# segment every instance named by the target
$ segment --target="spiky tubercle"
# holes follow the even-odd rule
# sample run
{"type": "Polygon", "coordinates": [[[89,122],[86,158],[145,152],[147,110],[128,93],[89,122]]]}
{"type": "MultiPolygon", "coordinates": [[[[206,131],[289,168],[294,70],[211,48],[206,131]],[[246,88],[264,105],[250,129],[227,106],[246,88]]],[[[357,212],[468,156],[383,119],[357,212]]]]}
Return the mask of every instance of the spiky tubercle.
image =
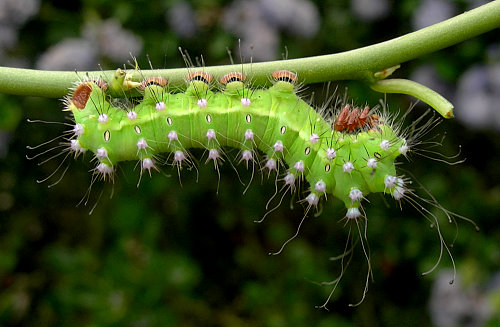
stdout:
{"type": "Polygon", "coordinates": [[[180,93],[168,93],[166,83],[144,83],[144,98],[139,104],[126,110],[113,105],[106,94],[106,88],[91,81],[83,81],[67,99],[67,107],[73,114],[78,131],[74,137],[78,142],[80,153],[88,150],[95,153],[99,167],[107,166],[105,178],[120,161],[141,160],[141,169],[149,170],[155,166],[155,155],[161,153],[174,153],[174,164],[180,166],[187,157],[187,148],[203,148],[218,156],[208,157],[216,162],[220,157],[223,146],[241,149],[245,156],[242,160],[253,160],[251,153],[258,150],[266,154],[267,162],[264,166],[269,170],[276,169],[280,162],[286,163],[289,168],[285,175],[292,175],[297,179],[305,178],[310,184],[309,194],[304,198],[312,206],[316,206],[319,200],[330,193],[345,203],[348,218],[355,218],[360,215],[359,207],[363,198],[370,193],[389,192],[398,200],[404,193],[404,185],[398,183],[387,185],[387,179],[397,176],[394,162],[397,157],[407,151],[406,141],[388,123],[376,116],[365,127],[358,119],[356,128],[349,128],[347,132],[335,127],[335,120],[324,116],[298,97],[294,89],[294,73],[278,71],[274,77],[276,81],[271,88],[248,91],[240,77],[225,82],[225,92],[210,91],[210,81],[201,74],[190,74],[187,91],[180,93]]]}

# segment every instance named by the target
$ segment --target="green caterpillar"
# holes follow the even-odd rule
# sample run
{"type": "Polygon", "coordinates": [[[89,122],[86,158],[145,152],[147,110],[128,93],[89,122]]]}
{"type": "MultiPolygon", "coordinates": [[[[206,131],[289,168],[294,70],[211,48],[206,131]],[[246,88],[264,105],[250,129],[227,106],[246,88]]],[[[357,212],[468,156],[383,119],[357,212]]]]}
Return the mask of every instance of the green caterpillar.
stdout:
{"type": "MultiPolygon", "coordinates": [[[[306,209],[296,233],[274,254],[281,253],[287,243],[297,236],[301,226],[311,209],[318,209],[321,202],[333,196],[341,200],[346,208],[344,219],[358,231],[368,269],[362,301],[367,291],[371,268],[366,236],[367,218],[362,205],[370,193],[388,193],[399,203],[405,200],[424,216],[436,229],[440,243],[439,261],[426,274],[436,269],[445,250],[455,266],[451,253],[441,233],[438,218],[427,206],[437,208],[451,221],[456,217],[469,221],[478,229],[470,219],[453,213],[442,207],[426,189],[427,198],[420,197],[408,186],[413,182],[396,170],[396,160],[413,152],[418,153],[421,136],[425,135],[438,123],[438,119],[421,117],[404,129],[385,113],[366,107],[361,109],[345,102],[334,104],[332,108],[315,109],[298,96],[297,75],[288,71],[279,70],[272,74],[273,86],[268,89],[250,89],[245,74],[234,72],[223,75],[217,84],[211,75],[203,71],[189,72],[186,78],[187,87],[184,91],[170,92],[167,79],[160,77],[145,78],[142,82],[132,81],[132,75],[119,70],[108,83],[101,79],[86,78],[77,83],[74,89],[64,100],[66,110],[72,112],[74,125],[62,136],[69,142],[62,142],[65,150],[45,161],[66,153],[58,168],[40,183],[47,180],[57,172],[70,155],[76,157],[90,152],[95,164],[91,185],[97,180],[113,181],[118,163],[126,161],[137,161],[140,168],[139,183],[144,173],[150,174],[166,165],[174,166],[179,172],[185,167],[196,167],[196,159],[190,154],[190,149],[196,148],[205,150],[202,161],[212,164],[217,171],[223,162],[233,160],[226,155],[225,148],[239,149],[235,162],[239,164],[258,166],[264,175],[276,174],[275,182],[284,184],[281,189],[283,194],[277,206],[267,211],[261,221],[280,204],[287,192],[298,194],[306,209]],[[141,98],[115,99],[109,94],[129,91],[140,92],[141,98]],[[305,192],[297,192],[306,186],[305,192]]],[[[342,260],[342,270],[339,278],[324,285],[334,285],[329,297],[321,307],[325,307],[349,264],[347,245],[352,238],[350,230],[342,260]]],[[[31,157],[35,158],[60,147],[56,147],[31,157]]],[[[36,149],[52,142],[48,141],[29,149],[36,149]]],[[[266,208],[279,191],[276,184],[276,192],[269,201],[266,208]]],[[[65,175],[66,168],[56,183],[65,175]]]]}
{"type": "Polygon", "coordinates": [[[406,141],[392,126],[367,108],[361,111],[348,105],[335,117],[317,111],[299,97],[295,91],[296,74],[286,71],[278,71],[273,74],[274,84],[270,89],[251,90],[246,87],[244,74],[238,73],[229,73],[220,80],[224,88],[222,92],[211,91],[212,76],[201,71],[188,74],[188,87],[184,93],[171,93],[167,91],[167,81],[162,78],[150,78],[140,84],[143,94],[143,100],[132,108],[122,108],[113,104],[106,94],[107,84],[100,80],[87,80],[80,83],[66,101],[67,110],[71,111],[74,117],[74,136],[70,142],[70,149],[76,156],[90,150],[98,161],[94,172],[106,180],[112,179],[117,164],[122,161],[139,160],[142,173],[158,169],[159,162],[154,158],[161,153],[170,153],[168,163],[179,168],[193,164],[187,149],[198,148],[207,149],[206,163],[212,161],[217,169],[223,159],[223,148],[230,147],[240,149],[239,162],[257,162],[260,151],[266,154],[262,169],[276,172],[284,162],[288,168],[282,179],[285,185],[293,190],[300,181],[305,179],[310,185],[308,193],[303,200],[308,208],[317,207],[321,200],[331,194],[343,201],[347,209],[346,217],[352,220],[362,216],[361,203],[369,193],[389,193],[398,201],[405,197],[406,189],[404,179],[396,174],[395,159],[407,153],[409,146],[406,141]]]}

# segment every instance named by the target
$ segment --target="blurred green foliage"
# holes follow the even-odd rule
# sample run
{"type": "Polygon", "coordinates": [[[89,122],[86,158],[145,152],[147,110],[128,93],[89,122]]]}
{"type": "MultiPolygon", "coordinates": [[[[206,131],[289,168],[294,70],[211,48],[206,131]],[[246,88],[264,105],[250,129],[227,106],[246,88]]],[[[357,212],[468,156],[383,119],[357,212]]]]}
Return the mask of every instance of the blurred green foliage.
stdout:
{"type": "MultiPolygon", "coordinates": [[[[267,256],[294,234],[304,209],[287,195],[280,207],[260,224],[252,222],[263,216],[268,199],[275,192],[274,183],[256,174],[246,194],[230,164],[224,165],[219,178],[210,165],[199,164],[199,171],[181,171],[182,187],[176,169],[164,168],[163,173],[142,179],[140,187],[136,188],[139,173],[135,163],[121,165],[113,186],[94,183],[87,201],[92,165],[88,160],[66,160],[61,170],[45,183],[36,183],[56,170],[64,155],[41,165],[36,163],[60,152],[61,148],[34,160],[24,158],[43,151],[28,151],[25,146],[39,144],[60,135],[68,127],[56,124],[26,123],[25,118],[66,123],[59,100],[0,96],[2,141],[4,146],[0,167],[0,326],[360,326],[431,326],[427,308],[431,285],[437,272],[424,277],[419,274],[431,268],[440,253],[436,230],[408,203],[401,209],[390,199],[375,195],[365,206],[374,281],[363,303],[354,309],[347,304],[359,302],[363,291],[367,265],[359,243],[355,248],[352,262],[328,306],[332,311],[314,309],[326,299],[331,289],[317,283],[335,279],[340,272],[340,262],[327,260],[344,252],[348,229],[341,218],[345,213],[342,204],[330,198],[318,217],[309,216],[298,237],[279,256],[267,256]],[[57,181],[67,164],[70,168],[58,184],[48,189],[48,185],[57,181]]],[[[441,230],[449,243],[456,238],[452,251],[460,273],[470,283],[482,286],[499,269],[500,211],[499,163],[500,139],[495,132],[473,132],[454,120],[442,122],[432,133],[446,135],[439,152],[453,156],[462,145],[461,158],[468,158],[464,164],[451,166],[420,156],[414,156],[402,166],[413,174],[446,208],[473,219],[483,230],[477,234],[471,225],[459,220],[458,225],[448,224],[439,210],[433,210],[441,219],[441,230]]],[[[177,49],[180,45],[194,55],[202,54],[207,65],[229,63],[226,48],[234,48],[238,40],[220,25],[222,10],[230,1],[206,0],[193,2],[202,23],[195,37],[181,40],[164,21],[170,1],[82,0],[42,2],[39,14],[22,27],[18,46],[9,53],[24,58],[33,64],[45,49],[67,37],[78,37],[85,23],[113,17],[143,40],[145,50],[137,56],[142,67],[148,67],[147,53],[155,67],[180,67],[184,65],[177,49]]],[[[395,37],[410,31],[409,21],[418,1],[395,1],[389,16],[370,23],[359,22],[349,9],[349,1],[315,1],[323,19],[316,37],[307,39],[281,34],[281,44],[292,58],[343,51],[395,37]]],[[[422,62],[433,64],[449,83],[455,83],[464,69],[485,59],[485,49],[498,38],[490,33],[455,47],[404,65],[395,75],[406,78],[422,62]]],[[[338,87],[350,86],[349,95],[358,103],[376,104],[380,96],[362,85],[350,82],[338,87]]],[[[404,110],[412,99],[390,95],[388,99],[390,108],[404,110]]],[[[102,57],[100,63],[105,70],[124,65],[102,57]]],[[[238,177],[245,183],[252,178],[252,173],[238,166],[238,177]]],[[[306,93],[315,92],[319,104],[322,86],[311,85],[306,93]]],[[[409,121],[421,115],[426,107],[418,106],[409,117],[409,121]]],[[[452,266],[446,254],[437,270],[452,266]]],[[[500,322],[499,317],[492,317],[490,327],[500,322]]]]}

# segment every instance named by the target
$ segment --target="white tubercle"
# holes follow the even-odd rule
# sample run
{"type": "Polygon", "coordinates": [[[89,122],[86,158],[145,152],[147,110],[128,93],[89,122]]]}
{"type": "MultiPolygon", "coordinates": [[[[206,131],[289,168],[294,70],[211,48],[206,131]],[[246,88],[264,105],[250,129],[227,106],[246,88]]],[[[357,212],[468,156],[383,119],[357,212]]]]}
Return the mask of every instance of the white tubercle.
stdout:
{"type": "Polygon", "coordinates": [[[326,183],[322,180],[321,180],[317,182],[316,183],[314,187],[315,190],[320,193],[325,193],[326,191],[326,183]]]}
{"type": "Polygon", "coordinates": [[[398,177],[397,179],[396,186],[393,191],[392,195],[397,201],[401,200],[404,197],[406,190],[405,186],[404,188],[405,183],[403,179],[398,177]]]}
{"type": "Polygon", "coordinates": [[[101,160],[108,157],[108,154],[106,149],[104,148],[98,148],[96,152],[96,157],[101,160]]]}
{"type": "Polygon", "coordinates": [[[152,159],[150,158],[146,158],[142,160],[142,169],[145,170],[147,169],[148,171],[152,168],[154,168],[154,163],[152,159]]]}
{"type": "Polygon", "coordinates": [[[109,118],[107,114],[103,113],[104,114],[99,115],[98,119],[99,123],[106,124],[108,122],[109,118]]]}
{"type": "Polygon", "coordinates": [[[352,162],[349,161],[343,164],[343,172],[346,173],[350,173],[354,170],[354,166],[352,162]]]}
{"type": "Polygon", "coordinates": [[[111,175],[113,172],[113,168],[107,164],[105,163],[100,163],[96,168],[98,172],[104,175],[104,176],[111,175]]]}
{"type": "Polygon", "coordinates": [[[356,219],[362,215],[357,207],[354,208],[348,208],[346,215],[347,218],[350,219],[356,219]]]}
{"type": "Polygon", "coordinates": [[[269,158],[266,162],[265,166],[269,171],[274,170],[278,169],[277,168],[277,164],[276,160],[275,160],[271,158],[269,158]]]}
{"type": "Polygon", "coordinates": [[[403,144],[399,147],[399,151],[402,155],[406,155],[409,149],[409,146],[407,144],[406,139],[403,139],[403,144]]]}
{"type": "Polygon", "coordinates": [[[333,148],[327,148],[326,153],[326,157],[330,160],[334,160],[332,159],[336,158],[336,150],[333,148]]]}
{"type": "Polygon", "coordinates": [[[250,162],[248,161],[252,160],[253,156],[252,151],[248,150],[244,150],[241,155],[243,161],[244,159],[246,162],[250,162]]]}
{"type": "Polygon", "coordinates": [[[178,140],[178,136],[176,132],[175,131],[171,131],[168,133],[168,137],[170,141],[176,141],[178,140]]]}
{"type": "Polygon", "coordinates": [[[368,159],[367,163],[367,167],[374,169],[377,167],[377,160],[375,158],[372,158],[368,159]]]}
{"type": "Polygon", "coordinates": [[[394,190],[392,194],[395,200],[399,201],[403,198],[406,191],[406,189],[402,186],[397,186],[394,190]]]}
{"type": "Polygon", "coordinates": [[[212,140],[216,139],[216,133],[213,129],[209,129],[206,134],[206,136],[208,140],[212,140]]]}
{"type": "Polygon", "coordinates": [[[303,161],[299,161],[295,163],[293,167],[299,172],[303,172],[305,168],[304,162],[303,161]]]}
{"type": "Polygon", "coordinates": [[[133,120],[137,119],[138,115],[137,116],[137,112],[133,111],[131,111],[127,113],[127,117],[128,119],[133,121],[133,120]]]}
{"type": "Polygon", "coordinates": [[[176,152],[175,150],[174,157],[174,161],[175,163],[179,163],[186,159],[186,157],[184,153],[185,152],[183,152],[179,150],[177,150],[176,152]]]}
{"type": "Polygon", "coordinates": [[[317,143],[319,141],[319,137],[316,133],[312,133],[310,137],[310,142],[313,144],[317,143]]]}
{"type": "Polygon", "coordinates": [[[380,144],[380,148],[383,150],[388,150],[390,147],[390,142],[387,140],[383,140],[380,144]]]}
{"type": "Polygon", "coordinates": [[[207,107],[208,103],[207,99],[203,98],[202,99],[198,99],[197,104],[200,108],[205,108],[207,107]]]}
{"type": "Polygon", "coordinates": [[[314,193],[310,193],[306,198],[306,200],[310,206],[317,206],[319,202],[319,197],[315,194],[314,193]]]}
{"type": "Polygon", "coordinates": [[[285,184],[288,185],[294,185],[295,179],[295,175],[289,172],[288,172],[286,176],[284,178],[285,184]]]}
{"type": "Polygon", "coordinates": [[[351,190],[349,194],[349,198],[350,198],[352,202],[359,201],[363,198],[363,193],[359,189],[355,188],[351,190]]]}
{"type": "Polygon", "coordinates": [[[241,98],[241,104],[243,107],[247,107],[250,106],[251,102],[252,101],[248,98],[241,98]]]}
{"type": "Polygon", "coordinates": [[[210,149],[209,152],[208,156],[208,160],[212,160],[216,161],[220,156],[220,154],[218,150],[216,149],[210,149]]]}
{"type": "Polygon", "coordinates": [[[73,130],[74,134],[78,137],[82,135],[83,135],[84,131],[84,126],[82,124],[78,123],[76,123],[73,128],[73,130]]]}
{"type": "Polygon", "coordinates": [[[138,150],[145,149],[149,146],[148,145],[145,139],[142,138],[138,140],[137,145],[138,150]]]}
{"type": "Polygon", "coordinates": [[[75,152],[77,155],[86,151],[86,149],[81,146],[80,142],[76,139],[72,139],[70,142],[70,147],[71,151],[75,152]]]}
{"type": "Polygon", "coordinates": [[[164,102],[163,101],[159,101],[161,102],[156,103],[155,107],[157,111],[163,111],[165,108],[166,107],[164,102]]]}
{"type": "Polygon", "coordinates": [[[247,129],[245,132],[244,137],[245,135],[245,140],[253,140],[254,138],[254,134],[252,130],[251,129],[247,129]]]}
{"type": "Polygon", "coordinates": [[[283,152],[284,146],[282,142],[283,141],[278,140],[278,142],[277,140],[273,146],[274,150],[274,151],[279,152],[283,152]]]}
{"type": "Polygon", "coordinates": [[[397,181],[397,177],[395,176],[387,175],[384,180],[385,187],[388,188],[392,188],[396,185],[397,181]]]}

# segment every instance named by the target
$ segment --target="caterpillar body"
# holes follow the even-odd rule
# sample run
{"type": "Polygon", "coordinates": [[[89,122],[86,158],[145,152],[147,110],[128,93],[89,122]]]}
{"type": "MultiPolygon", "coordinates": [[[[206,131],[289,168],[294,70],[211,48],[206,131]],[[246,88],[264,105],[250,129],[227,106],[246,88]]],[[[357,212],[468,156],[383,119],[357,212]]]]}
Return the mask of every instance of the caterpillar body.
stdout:
{"type": "Polygon", "coordinates": [[[113,102],[106,93],[108,84],[101,80],[86,80],[81,82],[66,100],[66,107],[74,116],[73,136],[70,141],[69,150],[77,156],[87,151],[92,152],[97,162],[95,173],[105,179],[112,179],[117,164],[122,161],[139,160],[142,173],[150,173],[160,165],[159,154],[169,153],[166,163],[180,168],[193,163],[188,151],[191,147],[205,149],[207,154],[206,162],[212,161],[217,169],[223,159],[225,147],[239,148],[239,162],[258,164],[259,152],[266,154],[261,170],[278,172],[283,163],[288,167],[283,175],[283,184],[293,190],[304,179],[311,185],[303,198],[308,208],[317,207],[320,200],[332,195],[343,201],[347,209],[346,217],[352,220],[362,216],[361,202],[370,193],[389,193],[398,201],[404,198],[407,190],[404,179],[396,174],[395,158],[408,152],[409,145],[398,129],[368,108],[353,108],[347,103],[335,118],[326,112],[318,112],[296,94],[297,75],[287,71],[277,71],[273,73],[274,85],[268,89],[251,90],[247,88],[244,75],[240,73],[230,73],[222,77],[220,82],[223,87],[221,92],[212,91],[213,77],[202,71],[190,73],[187,78],[188,86],[184,93],[168,93],[168,81],[161,77],[145,79],[139,87],[143,92],[143,99],[139,104],[124,109],[120,103],[113,102]]]}
{"type": "MultiPolygon", "coordinates": [[[[95,164],[90,188],[82,200],[87,199],[92,185],[99,179],[113,182],[120,161],[137,161],[140,168],[139,183],[144,174],[160,171],[162,165],[172,166],[180,174],[183,167],[196,168],[197,160],[189,151],[196,148],[204,150],[202,162],[213,164],[217,172],[223,161],[252,167],[252,177],[256,167],[266,176],[275,175],[276,191],[267,204],[266,210],[279,191],[283,193],[277,206],[270,208],[258,223],[279,206],[287,192],[296,193],[306,210],[296,232],[275,254],[281,253],[287,243],[296,237],[311,209],[321,210],[320,203],[334,197],[344,203],[346,210],[343,219],[350,224],[344,255],[340,256],[342,270],[338,278],[322,285],[334,285],[331,293],[321,308],[325,308],[349,264],[352,253],[348,245],[352,241],[351,230],[357,231],[368,267],[362,301],[366,294],[371,273],[371,266],[366,233],[368,221],[363,205],[370,193],[390,194],[398,204],[405,200],[425,217],[436,230],[441,245],[437,263],[425,275],[435,269],[446,250],[455,269],[454,260],[441,232],[438,217],[429,207],[437,208],[451,222],[456,218],[464,219],[478,228],[470,219],[451,212],[441,206],[428,190],[422,188],[428,197],[421,197],[410,187],[412,180],[399,172],[396,160],[413,152],[427,157],[434,152],[418,148],[426,144],[419,139],[438,124],[439,120],[423,115],[404,128],[385,111],[355,106],[343,100],[334,102],[332,107],[315,108],[299,96],[298,77],[294,72],[279,70],[272,74],[273,85],[267,89],[251,89],[245,74],[231,71],[216,82],[213,76],[203,71],[192,71],[188,69],[186,90],[170,93],[168,80],[163,77],[144,78],[141,82],[132,80],[132,75],[119,70],[110,81],[88,77],[78,82],[70,94],[64,100],[65,110],[72,114],[72,127],[61,136],[29,149],[37,149],[63,137],[65,142],[30,158],[36,158],[64,146],[64,151],[44,161],[66,154],[56,170],[40,182],[48,180],[59,170],[69,156],[78,157],[90,152],[95,164]],[[140,91],[141,98],[112,98],[110,93],[140,91]],[[239,149],[236,159],[229,158],[228,148],[239,149]]],[[[49,187],[59,182],[66,172],[66,168],[59,179],[49,187]]],[[[447,157],[438,157],[438,161],[446,161],[447,157]]],[[[431,141],[429,146],[435,146],[438,142],[431,141]]]]}

